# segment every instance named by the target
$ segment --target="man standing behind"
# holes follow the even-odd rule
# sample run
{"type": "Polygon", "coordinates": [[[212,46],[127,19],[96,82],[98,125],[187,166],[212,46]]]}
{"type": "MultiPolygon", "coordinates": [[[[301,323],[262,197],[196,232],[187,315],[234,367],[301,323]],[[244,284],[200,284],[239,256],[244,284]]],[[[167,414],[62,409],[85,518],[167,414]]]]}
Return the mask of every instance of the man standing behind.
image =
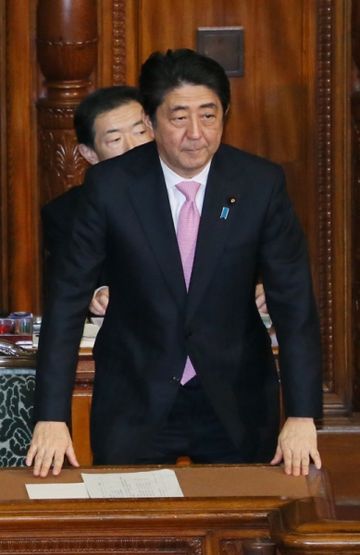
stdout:
{"type": "MultiPolygon", "coordinates": [[[[144,123],[144,116],[139,89],[125,85],[100,88],[90,94],[80,103],[75,112],[74,125],[78,143],[78,151],[89,164],[93,165],[103,160],[120,155],[129,150],[153,139],[152,133],[144,123]]],[[[47,272],[51,271],[55,261],[70,234],[71,226],[82,191],[82,186],[75,186],[45,205],[41,211],[43,226],[43,237],[46,254],[46,266],[47,272]]],[[[94,299],[96,308],[98,302],[94,299]]]]}
{"type": "Polygon", "coordinates": [[[142,67],[140,84],[145,110],[156,141],[96,166],[88,172],[84,193],[67,252],[63,257],[41,331],[35,409],[37,421],[26,464],[34,464],[34,475],[46,476],[52,464],[54,475],[60,472],[65,454],[71,464],[77,464],[68,428],[72,389],[84,316],[102,265],[109,267],[110,302],[94,350],[96,367],[91,422],[91,436],[95,464],[173,463],[179,455],[187,455],[195,462],[212,463],[284,462],[287,474],[307,474],[311,458],[319,469],[321,463],[313,418],[320,416],[322,407],[319,326],[313,295],[305,240],[285,189],[283,171],[274,163],[221,144],[223,125],[230,101],[230,86],[225,72],[217,62],[187,49],[152,54],[142,67]],[[279,339],[281,382],[286,420],[278,439],[279,419],[279,384],[269,338],[255,305],[255,290],[259,275],[264,282],[268,307],[279,339]]]}

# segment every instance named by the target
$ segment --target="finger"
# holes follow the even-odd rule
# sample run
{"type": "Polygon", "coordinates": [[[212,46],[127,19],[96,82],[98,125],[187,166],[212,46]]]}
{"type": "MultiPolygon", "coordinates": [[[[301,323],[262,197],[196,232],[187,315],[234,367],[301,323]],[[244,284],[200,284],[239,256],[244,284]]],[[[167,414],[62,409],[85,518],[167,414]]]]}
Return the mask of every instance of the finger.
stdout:
{"type": "Polygon", "coordinates": [[[90,305],[90,311],[94,314],[99,316],[103,315],[103,312],[104,310],[102,306],[96,298],[93,298],[93,299],[90,305]]]}
{"type": "Polygon", "coordinates": [[[101,299],[99,304],[100,308],[98,310],[98,316],[105,316],[107,306],[107,302],[101,303],[101,299]]]}
{"type": "Polygon", "coordinates": [[[109,301],[109,294],[104,292],[105,293],[101,293],[98,299],[99,303],[100,304],[102,309],[105,311],[108,305],[109,301]]]}
{"type": "Polygon", "coordinates": [[[296,452],[292,452],[291,455],[291,470],[290,474],[295,475],[293,476],[298,476],[301,474],[302,464],[302,459],[300,453],[296,452]]]}
{"type": "Polygon", "coordinates": [[[53,468],[52,473],[53,475],[57,475],[60,474],[63,465],[64,459],[64,453],[60,451],[61,452],[55,452],[53,459],[53,468]]]}
{"type": "Polygon", "coordinates": [[[102,312],[102,316],[103,314],[104,316],[105,310],[107,307],[108,301],[108,297],[105,295],[101,294],[96,298],[98,310],[102,312]]]}
{"type": "Polygon", "coordinates": [[[256,304],[258,309],[260,309],[264,306],[265,302],[265,296],[264,294],[260,294],[260,295],[256,297],[256,304]]]}
{"type": "Polygon", "coordinates": [[[309,473],[309,466],[310,462],[308,454],[307,456],[303,455],[301,459],[301,473],[303,476],[307,476],[309,473]]]}
{"type": "Polygon", "coordinates": [[[34,463],[34,467],[33,472],[34,476],[46,477],[52,464],[53,456],[52,454],[43,454],[40,452],[38,452],[35,458],[34,463]]]}
{"type": "Polygon", "coordinates": [[[317,469],[321,469],[322,463],[319,451],[316,449],[315,449],[310,452],[310,455],[313,461],[315,466],[317,469]]]}
{"type": "Polygon", "coordinates": [[[32,444],[31,443],[29,450],[28,450],[25,462],[26,466],[30,467],[32,465],[36,451],[36,447],[32,444]]]}
{"type": "Polygon", "coordinates": [[[46,477],[48,474],[53,464],[54,458],[54,454],[52,453],[50,454],[46,454],[42,461],[41,467],[40,470],[40,477],[46,477]]]}
{"type": "Polygon", "coordinates": [[[270,463],[271,464],[273,465],[280,464],[283,458],[283,454],[280,446],[278,445],[274,456],[270,463]]]}
{"type": "Polygon", "coordinates": [[[283,449],[284,469],[284,470],[287,475],[291,475],[293,471],[293,455],[291,450],[287,448],[288,449],[283,449]]]}
{"type": "Polygon", "coordinates": [[[70,445],[67,450],[66,453],[67,458],[70,464],[75,467],[79,467],[80,465],[77,459],[74,449],[72,445],[70,445]]]}
{"type": "Polygon", "coordinates": [[[33,461],[34,465],[33,466],[33,472],[34,476],[39,476],[40,474],[42,462],[42,458],[39,453],[37,453],[34,458],[33,461]]]}

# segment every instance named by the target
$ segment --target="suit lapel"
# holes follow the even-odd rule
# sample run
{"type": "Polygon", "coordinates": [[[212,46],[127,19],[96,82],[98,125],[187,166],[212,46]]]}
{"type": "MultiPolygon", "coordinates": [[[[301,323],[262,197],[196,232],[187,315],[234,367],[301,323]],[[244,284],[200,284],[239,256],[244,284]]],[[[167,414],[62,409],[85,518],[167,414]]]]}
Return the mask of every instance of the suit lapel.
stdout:
{"type": "Polygon", "coordinates": [[[144,234],[150,245],[160,267],[165,280],[178,305],[182,310],[186,301],[186,289],[179,250],[165,183],[160,164],[157,155],[151,167],[144,165],[146,171],[142,172],[128,188],[133,205],[144,230],[144,234]]]}
{"type": "Polygon", "coordinates": [[[196,250],[189,290],[187,309],[187,322],[191,319],[219,263],[232,222],[236,214],[246,184],[239,175],[234,176],[221,155],[217,154],[214,158],[210,169],[201,217],[196,250]],[[223,208],[228,209],[227,217],[221,217],[223,208]],[[236,203],[231,203],[234,198],[236,203]]]}
{"type": "Polygon", "coordinates": [[[233,172],[221,148],[212,161],[207,183],[199,229],[195,257],[189,289],[187,296],[181,260],[163,173],[155,149],[135,173],[134,180],[128,187],[130,198],[144,231],[144,235],[149,243],[162,272],[165,281],[179,308],[186,311],[187,322],[191,319],[219,263],[232,222],[239,208],[239,203],[247,185],[238,172],[233,172]],[[227,218],[221,218],[222,207],[229,208],[227,218]],[[235,198],[235,204],[231,204],[230,198],[235,198]]]}

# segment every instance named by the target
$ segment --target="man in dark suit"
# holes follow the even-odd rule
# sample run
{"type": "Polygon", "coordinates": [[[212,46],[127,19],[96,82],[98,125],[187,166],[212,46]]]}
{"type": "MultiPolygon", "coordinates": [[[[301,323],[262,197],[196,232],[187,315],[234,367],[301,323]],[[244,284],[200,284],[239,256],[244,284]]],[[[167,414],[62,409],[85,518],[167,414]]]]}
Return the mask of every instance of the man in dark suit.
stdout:
{"type": "MultiPolygon", "coordinates": [[[[153,140],[153,134],[149,127],[145,125],[140,91],[135,87],[123,85],[100,88],[85,97],[76,109],[74,119],[74,126],[78,142],[78,149],[83,158],[91,165],[110,158],[121,155],[135,147],[153,140]]],[[[71,228],[69,224],[75,216],[82,190],[82,186],[74,186],[42,207],[41,213],[43,228],[43,241],[45,249],[45,283],[49,281],[49,275],[54,269],[55,263],[66,244],[69,237],[71,228]]],[[[90,305],[91,313],[100,316],[104,316],[108,302],[108,287],[105,285],[96,289],[90,305]]],[[[256,302],[259,309],[263,314],[267,315],[265,297],[262,285],[259,284],[256,293],[256,302]]],[[[106,271],[103,271],[98,284],[103,284],[107,282],[106,271]]]]}
{"type": "MultiPolygon", "coordinates": [[[[100,88],[90,94],[80,103],[75,112],[74,121],[74,126],[78,142],[77,148],[82,157],[91,165],[110,158],[120,155],[129,150],[153,139],[152,133],[144,123],[144,116],[140,92],[136,87],[123,85],[100,88]]],[[[43,239],[45,254],[46,282],[49,278],[48,274],[52,272],[55,262],[65,245],[70,234],[71,227],[70,223],[75,216],[78,203],[82,193],[82,185],[73,187],[43,206],[41,213],[43,228],[43,239]]],[[[98,300],[94,297],[92,307],[96,313],[102,310],[98,300]]]]}
{"type": "Polygon", "coordinates": [[[322,415],[319,325],[313,295],[305,240],[288,197],[282,168],[270,162],[221,143],[224,119],[230,103],[230,87],[224,71],[218,63],[187,49],[152,54],[142,67],[140,85],[146,114],[156,140],[91,168],[88,173],[81,205],[73,227],[67,253],[63,255],[40,335],[35,412],[37,420],[26,464],[34,464],[34,475],[46,476],[52,464],[54,475],[60,472],[65,454],[71,464],[78,465],[66,423],[70,417],[71,396],[84,315],[102,264],[107,263],[109,270],[110,303],[94,349],[96,368],[91,423],[91,437],[95,464],[174,463],[179,455],[188,455],[194,462],[219,463],[282,462],[288,474],[308,474],[310,460],[321,467],[313,418],[322,415]],[[255,305],[255,288],[260,275],[264,283],[268,306],[280,343],[280,373],[286,419],[279,436],[279,382],[268,335],[255,305]],[[191,199],[190,189],[198,191],[191,199]]]}

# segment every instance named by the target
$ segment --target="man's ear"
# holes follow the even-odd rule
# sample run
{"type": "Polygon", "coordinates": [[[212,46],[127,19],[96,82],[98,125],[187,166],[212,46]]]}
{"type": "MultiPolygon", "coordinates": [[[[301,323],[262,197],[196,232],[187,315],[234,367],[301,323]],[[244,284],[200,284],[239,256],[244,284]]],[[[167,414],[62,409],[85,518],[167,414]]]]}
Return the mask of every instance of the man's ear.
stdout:
{"type": "Polygon", "coordinates": [[[151,120],[149,116],[150,115],[145,114],[144,117],[144,121],[145,125],[149,128],[153,136],[154,132],[153,125],[151,120]]]}
{"type": "Polygon", "coordinates": [[[80,153],[83,157],[89,164],[93,165],[99,162],[100,161],[94,149],[82,143],[81,143],[79,144],[78,145],[78,149],[80,153]]]}

